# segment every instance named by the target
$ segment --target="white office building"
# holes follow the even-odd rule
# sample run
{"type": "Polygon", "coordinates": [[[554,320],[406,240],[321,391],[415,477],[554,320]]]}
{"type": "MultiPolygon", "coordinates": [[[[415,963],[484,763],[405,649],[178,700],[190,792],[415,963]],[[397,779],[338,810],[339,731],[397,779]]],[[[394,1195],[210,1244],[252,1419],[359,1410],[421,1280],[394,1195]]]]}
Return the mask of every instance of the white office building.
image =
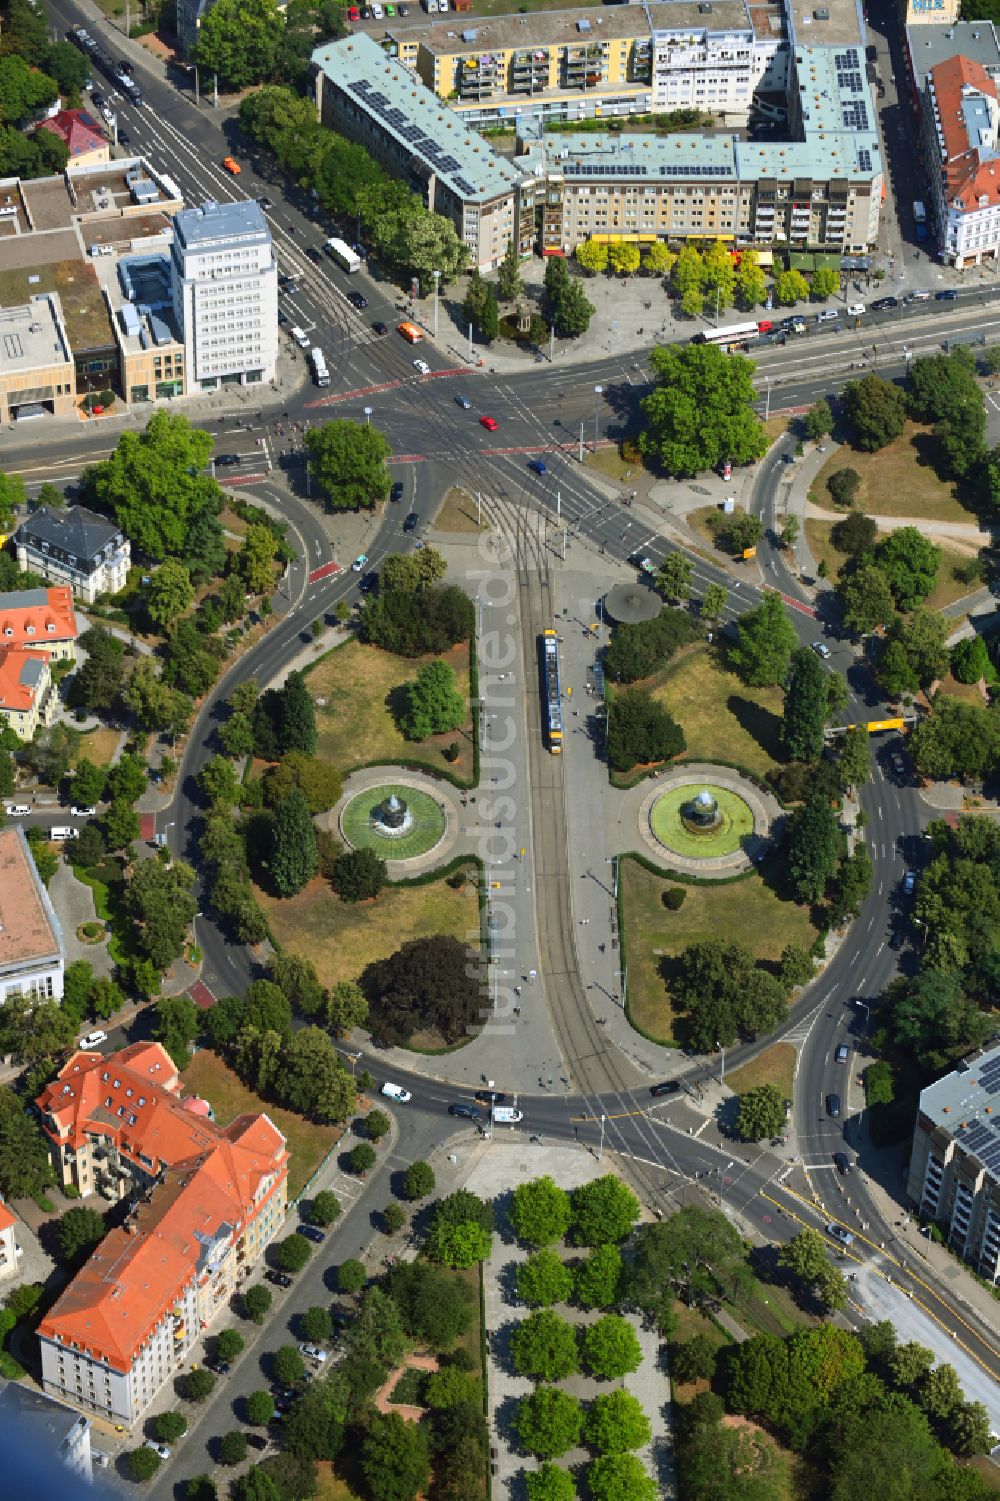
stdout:
{"type": "Polygon", "coordinates": [[[183,210],[175,216],[171,266],[174,315],[183,333],[187,393],[217,389],[226,385],[262,383],[274,379],[278,347],[277,263],[264,213],[254,201],[223,203],[207,202],[197,209],[183,210]]]}

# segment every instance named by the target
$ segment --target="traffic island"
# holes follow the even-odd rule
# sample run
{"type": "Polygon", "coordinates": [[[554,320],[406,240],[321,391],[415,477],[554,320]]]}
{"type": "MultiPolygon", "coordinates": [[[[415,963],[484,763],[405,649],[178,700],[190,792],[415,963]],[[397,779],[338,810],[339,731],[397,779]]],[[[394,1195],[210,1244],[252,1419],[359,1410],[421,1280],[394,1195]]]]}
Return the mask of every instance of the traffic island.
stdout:
{"type": "Polygon", "coordinates": [[[683,766],[657,777],[651,789],[646,792],[638,811],[639,833],[656,863],[663,868],[706,878],[727,878],[750,869],[763,858],[779,808],[776,801],[732,769],[704,764],[683,766]]]}

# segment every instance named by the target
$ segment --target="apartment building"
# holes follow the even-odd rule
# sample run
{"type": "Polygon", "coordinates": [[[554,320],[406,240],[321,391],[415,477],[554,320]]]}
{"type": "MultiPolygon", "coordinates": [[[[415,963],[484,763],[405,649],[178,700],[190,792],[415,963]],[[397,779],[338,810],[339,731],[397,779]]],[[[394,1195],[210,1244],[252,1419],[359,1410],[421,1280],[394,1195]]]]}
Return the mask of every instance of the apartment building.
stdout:
{"type": "Polygon", "coordinates": [[[923,98],[923,133],[933,217],[936,224],[939,255],[945,262],[960,267],[997,260],[1000,253],[1000,107],[997,84],[980,62],[958,54],[932,67],[927,72],[923,98]]]}
{"type": "Polygon", "coordinates": [[[946,1234],[951,1248],[969,1262],[979,1275],[994,1283],[1000,1282],[1000,1046],[961,1062],[953,1071],[921,1091],[908,1175],[907,1194],[922,1216],[935,1221],[946,1234]]]}
{"type": "Polygon", "coordinates": [[[43,650],[0,649],[0,723],[9,728],[23,741],[30,741],[40,727],[46,727],[52,723],[58,704],[58,696],[53,685],[49,658],[43,650]]]}
{"type": "Polygon", "coordinates": [[[75,1476],[86,1484],[92,1483],[91,1421],[71,1408],[24,1384],[13,1382],[5,1384],[0,1394],[0,1425],[7,1436],[16,1431],[20,1441],[40,1455],[53,1456],[75,1476]]]}
{"type": "Polygon", "coordinates": [[[17,1274],[19,1258],[23,1255],[23,1250],[18,1244],[16,1238],[17,1218],[0,1196],[0,1280],[10,1279],[17,1274]]]}
{"type": "Polygon", "coordinates": [[[15,827],[0,828],[0,1005],[16,996],[40,1000],[60,1000],[63,994],[64,954],[61,929],[22,830],[15,827]]]}
{"type": "Polygon", "coordinates": [[[361,34],[318,48],[311,57],[316,67],[317,104],[323,123],[362,145],[389,170],[421,193],[428,207],[450,219],[469,250],[471,263],[485,272],[498,266],[515,231],[515,193],[518,171],[441,102],[399,63],[389,59],[375,40],[361,34]]]}
{"type": "Polygon", "coordinates": [[[179,211],[173,220],[172,267],[173,315],[183,337],[185,382],[188,393],[270,381],[274,378],[278,347],[277,262],[264,213],[255,201],[207,202],[199,208],[179,211]]]}
{"type": "Polygon", "coordinates": [[[0,306],[0,421],[5,423],[50,414],[64,417],[73,413],[76,396],[76,374],[73,354],[68,337],[59,294],[53,291],[32,295],[24,305],[0,306]]]}
{"type": "Polygon", "coordinates": [[[48,588],[13,591],[0,595],[0,651],[16,647],[44,651],[52,661],[76,659],[77,624],[71,588],[65,584],[48,588]]]}
{"type": "Polygon", "coordinates": [[[68,585],[76,599],[91,605],[100,595],[118,593],[125,587],[131,556],[131,543],[116,524],[86,508],[78,506],[56,511],[44,506],[33,511],[13,535],[19,570],[32,572],[60,585],[68,585]]]}
{"type": "Polygon", "coordinates": [[[183,1366],[193,1344],[227,1304],[286,1218],[288,1156],[284,1138],[265,1114],[240,1116],[223,1130],[211,1119],[204,1101],[182,1096],[180,1075],[160,1044],[137,1043],[108,1056],[77,1052],[35,1102],[60,1182],[75,1185],[85,1198],[96,1191],[113,1200],[130,1196],[131,1210],[123,1226],[110,1232],[38,1326],[44,1391],[126,1426],[133,1426],[161,1386],[183,1366]]]}

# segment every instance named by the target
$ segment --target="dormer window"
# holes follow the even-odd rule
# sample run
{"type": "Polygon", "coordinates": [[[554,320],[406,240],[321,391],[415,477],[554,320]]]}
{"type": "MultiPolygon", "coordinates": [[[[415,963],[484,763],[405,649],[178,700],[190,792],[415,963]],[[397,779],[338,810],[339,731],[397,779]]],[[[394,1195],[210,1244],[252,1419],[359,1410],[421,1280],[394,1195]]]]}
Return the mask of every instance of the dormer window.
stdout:
{"type": "Polygon", "coordinates": [[[4,633],[5,637],[10,637],[14,634],[13,629],[10,625],[4,626],[4,633]]]}
{"type": "Polygon", "coordinates": [[[29,636],[33,636],[35,633],[35,626],[29,623],[26,627],[26,634],[29,636]]]}
{"type": "Polygon", "coordinates": [[[48,633],[55,633],[56,627],[53,622],[47,622],[46,627],[48,633]]]}

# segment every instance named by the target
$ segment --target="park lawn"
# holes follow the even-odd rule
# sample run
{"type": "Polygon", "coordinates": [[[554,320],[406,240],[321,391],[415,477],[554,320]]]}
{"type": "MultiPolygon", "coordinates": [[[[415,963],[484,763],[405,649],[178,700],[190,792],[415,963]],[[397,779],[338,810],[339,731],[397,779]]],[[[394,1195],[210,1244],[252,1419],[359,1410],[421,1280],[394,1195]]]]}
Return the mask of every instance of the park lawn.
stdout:
{"type": "Polygon", "coordinates": [[[687,745],[685,760],[719,761],[746,768],[762,777],[781,757],[780,734],[784,700],[780,687],[750,688],[726,667],[721,648],[707,645],[688,651],[677,662],[643,683],[670,711],[684,730],[687,745]]]}
{"type": "Polygon", "coordinates": [[[839,551],[832,542],[831,533],[836,521],[807,516],[805,520],[805,535],[811,554],[817,565],[822,561],[826,562],[827,575],[831,582],[836,581],[840,570],[848,560],[848,554],[839,551]]]}
{"type": "Polygon", "coordinates": [[[939,691],[944,695],[958,699],[965,703],[983,707],[984,702],[977,683],[965,684],[959,682],[949,673],[940,682],[939,691]]]}
{"type": "MultiPolygon", "coordinates": [[[[976,586],[965,583],[958,577],[958,570],[970,561],[970,553],[941,545],[941,557],[936,585],[925,603],[931,610],[940,610],[974,590],[976,586]]],[[[825,559],[830,580],[835,580],[844,564],[848,561],[848,555],[839,551],[832,541],[831,534],[836,521],[812,517],[805,520],[806,537],[815,562],[825,559]]],[[[880,531],[879,540],[886,535],[886,531],[880,531]]]]}
{"type": "Polygon", "coordinates": [[[723,1305],[731,1315],[749,1335],[768,1334],[783,1336],[805,1327],[815,1327],[821,1320],[805,1313],[797,1306],[791,1292],[785,1287],[762,1281],[754,1275],[753,1283],[748,1292],[748,1296],[737,1301],[724,1300],[723,1305]]]}
{"type": "Polygon", "coordinates": [[[211,1104],[217,1123],[224,1128],[240,1114],[265,1112],[286,1139],[289,1154],[288,1197],[290,1202],[300,1193],[319,1165],[343,1134],[343,1127],[335,1125],[320,1125],[309,1121],[300,1115],[267,1102],[247,1088],[218,1055],[206,1048],[200,1048],[182,1074],[185,1094],[199,1095],[211,1104]]]}
{"type": "Polygon", "coordinates": [[[584,466],[590,468],[617,483],[623,483],[648,472],[642,458],[625,460],[617,446],[609,445],[596,450],[585,451],[584,466]]]}
{"type": "Polygon", "coordinates": [[[737,1095],[758,1087],[769,1084],[775,1085],[781,1092],[783,1100],[791,1100],[796,1058],[796,1049],[790,1043],[777,1043],[747,1063],[728,1073],[726,1082],[737,1095]]]}
{"type": "Polygon", "coordinates": [[[837,514],[846,514],[835,506],[827,487],[828,476],[840,469],[853,468],[862,478],[855,506],[871,516],[908,516],[934,520],[970,522],[977,518],[958,498],[958,489],[953,483],[941,481],[925,456],[933,446],[932,429],[927,425],[907,423],[902,434],[880,451],[871,454],[844,447],[831,454],[810,487],[808,498],[819,507],[837,514]]]}
{"type": "Polygon", "coordinates": [[[740,881],[688,886],[685,900],[678,912],[670,912],[662,905],[662,892],[676,881],[654,873],[632,858],[621,861],[622,901],[625,951],[628,968],[628,1011],[633,1024],[644,1034],[667,1045],[678,1045],[674,1031],[675,1018],[660,969],[662,958],[675,956],[692,943],[724,935],[727,940],[741,942],[758,960],[776,962],[789,942],[809,950],[817,935],[806,908],[781,900],[757,870],[740,881]]]}
{"type": "Polygon", "coordinates": [[[462,487],[454,486],[448,490],[431,524],[433,530],[445,533],[474,534],[488,530],[488,520],[482,519],[477,523],[477,502],[475,496],[462,487]]]}
{"type": "MultiPolygon", "coordinates": [[[[308,689],[317,702],[318,754],[338,767],[344,775],[354,767],[394,762],[425,766],[437,775],[446,769],[453,775],[471,783],[473,760],[473,743],[470,714],[461,729],[419,742],[408,742],[400,732],[390,705],[399,701],[399,688],[415,679],[421,666],[435,657],[404,658],[352,639],[329,653],[307,669],[308,689]],[[455,740],[461,748],[458,760],[448,765],[442,751],[455,740]]],[[[468,700],[470,649],[466,642],[445,653],[443,658],[454,669],[458,691],[468,700]]]]}
{"type": "Polygon", "coordinates": [[[80,759],[86,758],[98,766],[109,766],[113,756],[123,735],[123,731],[109,727],[102,726],[82,734],[79,749],[73,759],[74,766],[80,759]]]}
{"type": "Polygon", "coordinates": [[[314,1501],[361,1501],[363,1481],[357,1452],[349,1453],[345,1451],[336,1462],[336,1469],[330,1461],[318,1461],[316,1465],[317,1485],[314,1495],[314,1501]],[[348,1478],[357,1482],[359,1489],[354,1489],[348,1478]]]}
{"type": "Polygon", "coordinates": [[[387,886],[375,901],[354,904],[341,901],[324,878],[316,877],[294,897],[279,900],[258,889],[257,893],[279,946],[313,960],[323,986],[357,978],[368,964],[390,956],[411,939],[446,934],[478,948],[480,928],[477,887],[469,880],[459,892],[447,885],[445,878],[415,886],[387,886]]]}

